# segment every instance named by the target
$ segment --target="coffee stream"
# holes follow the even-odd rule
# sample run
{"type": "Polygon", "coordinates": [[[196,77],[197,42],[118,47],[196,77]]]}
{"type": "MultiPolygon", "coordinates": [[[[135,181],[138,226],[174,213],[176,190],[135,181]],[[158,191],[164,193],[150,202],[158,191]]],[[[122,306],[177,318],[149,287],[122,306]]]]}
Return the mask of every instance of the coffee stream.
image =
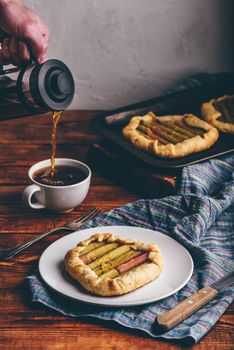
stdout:
{"type": "Polygon", "coordinates": [[[55,167],[56,141],[56,136],[57,126],[62,113],[62,111],[54,111],[52,116],[53,120],[52,137],[52,147],[51,162],[50,166],[40,169],[33,174],[33,178],[38,182],[45,185],[56,186],[63,186],[72,185],[80,182],[84,180],[87,176],[85,172],[79,168],[65,165],[56,165],[56,170],[55,167]]]}
{"type": "Polygon", "coordinates": [[[53,120],[52,138],[51,143],[52,141],[52,146],[51,163],[51,169],[50,174],[53,179],[55,172],[55,163],[56,145],[56,137],[57,125],[61,116],[61,115],[63,111],[54,111],[52,116],[53,120]]]}

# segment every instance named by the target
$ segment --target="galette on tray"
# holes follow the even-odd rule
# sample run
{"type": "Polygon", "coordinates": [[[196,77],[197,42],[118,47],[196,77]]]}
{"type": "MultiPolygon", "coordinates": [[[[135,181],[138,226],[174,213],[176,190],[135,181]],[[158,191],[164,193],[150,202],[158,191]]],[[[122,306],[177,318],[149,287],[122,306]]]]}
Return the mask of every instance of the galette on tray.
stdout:
{"type": "Polygon", "coordinates": [[[121,295],[132,291],[144,285],[158,277],[162,270],[162,256],[159,249],[156,244],[146,244],[136,240],[123,238],[119,236],[115,236],[110,233],[98,234],[98,233],[81,242],[73,249],[67,252],[64,261],[66,270],[72,278],[78,282],[88,291],[94,294],[104,296],[112,296],[121,295]]]}
{"type": "Polygon", "coordinates": [[[214,126],[220,131],[224,133],[227,133],[234,134],[234,95],[232,96],[226,95],[215,99],[213,99],[208,102],[203,103],[201,108],[201,112],[205,120],[209,123],[214,126]]]}
{"type": "Polygon", "coordinates": [[[193,153],[205,150],[211,147],[217,140],[219,136],[218,130],[213,126],[203,120],[192,114],[179,115],[157,116],[152,112],[150,112],[143,116],[136,116],[132,117],[128,125],[123,128],[123,136],[127,139],[135,146],[160,157],[165,158],[172,158],[183,157],[193,153]]]}

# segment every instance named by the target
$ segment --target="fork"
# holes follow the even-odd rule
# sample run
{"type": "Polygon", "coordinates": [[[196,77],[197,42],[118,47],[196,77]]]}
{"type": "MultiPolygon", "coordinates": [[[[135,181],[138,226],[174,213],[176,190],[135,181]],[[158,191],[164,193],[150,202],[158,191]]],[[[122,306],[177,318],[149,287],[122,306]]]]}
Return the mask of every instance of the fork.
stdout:
{"type": "Polygon", "coordinates": [[[57,232],[63,230],[71,232],[74,231],[82,226],[83,224],[92,219],[99,214],[102,213],[102,210],[98,208],[94,207],[92,209],[85,213],[79,216],[74,220],[68,222],[64,224],[64,226],[53,229],[47,232],[42,233],[36,236],[35,236],[31,239],[8,249],[2,252],[0,252],[0,260],[6,260],[11,258],[20,252],[24,250],[36,242],[49,235],[57,232]]]}

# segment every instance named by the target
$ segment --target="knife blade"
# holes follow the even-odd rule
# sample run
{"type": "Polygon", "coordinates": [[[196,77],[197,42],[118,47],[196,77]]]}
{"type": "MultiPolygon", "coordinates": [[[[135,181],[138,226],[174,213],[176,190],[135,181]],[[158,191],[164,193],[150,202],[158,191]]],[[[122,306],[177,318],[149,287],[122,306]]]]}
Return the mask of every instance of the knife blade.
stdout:
{"type": "Polygon", "coordinates": [[[165,331],[167,331],[174,327],[211,300],[215,298],[217,294],[234,283],[234,269],[233,271],[225,275],[214,283],[203,288],[198,291],[190,296],[170,310],[163,313],[157,316],[155,320],[157,326],[158,326],[165,331]]]}
{"type": "Polygon", "coordinates": [[[212,288],[213,288],[219,292],[228,287],[233,283],[234,283],[234,269],[233,271],[225,275],[221,278],[212,284],[211,283],[212,288]]]}

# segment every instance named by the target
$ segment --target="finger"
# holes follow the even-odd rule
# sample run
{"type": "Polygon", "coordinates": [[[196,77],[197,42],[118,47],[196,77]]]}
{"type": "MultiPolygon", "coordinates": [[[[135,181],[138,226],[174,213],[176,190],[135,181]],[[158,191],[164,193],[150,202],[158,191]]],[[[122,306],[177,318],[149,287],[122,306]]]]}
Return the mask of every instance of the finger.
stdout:
{"type": "Polygon", "coordinates": [[[14,37],[10,37],[12,38],[6,38],[3,43],[2,45],[3,51],[1,58],[4,63],[1,64],[9,64],[11,63],[18,66],[25,62],[30,60],[30,54],[26,44],[22,41],[14,37]]]}
{"type": "Polygon", "coordinates": [[[9,59],[7,59],[4,55],[3,50],[4,49],[0,48],[0,64],[3,65],[7,65],[11,63],[9,59]]]}
{"type": "Polygon", "coordinates": [[[17,59],[18,57],[19,43],[16,37],[11,37],[10,40],[9,48],[12,59],[17,59]]]}
{"type": "Polygon", "coordinates": [[[19,41],[19,47],[18,54],[20,58],[20,59],[22,62],[26,62],[30,61],[31,57],[31,55],[29,47],[24,41],[20,40],[19,41]]]}
{"type": "Polygon", "coordinates": [[[10,52],[11,58],[12,63],[17,66],[20,65],[21,59],[20,61],[19,50],[19,40],[15,37],[11,37],[10,40],[9,48],[10,52]]]}
{"type": "Polygon", "coordinates": [[[8,34],[1,29],[0,30],[0,42],[3,42],[5,38],[9,36],[8,34]]]}
{"type": "Polygon", "coordinates": [[[5,59],[7,59],[9,61],[11,60],[10,45],[10,39],[9,37],[5,39],[4,40],[2,44],[2,48],[5,59]]]}

